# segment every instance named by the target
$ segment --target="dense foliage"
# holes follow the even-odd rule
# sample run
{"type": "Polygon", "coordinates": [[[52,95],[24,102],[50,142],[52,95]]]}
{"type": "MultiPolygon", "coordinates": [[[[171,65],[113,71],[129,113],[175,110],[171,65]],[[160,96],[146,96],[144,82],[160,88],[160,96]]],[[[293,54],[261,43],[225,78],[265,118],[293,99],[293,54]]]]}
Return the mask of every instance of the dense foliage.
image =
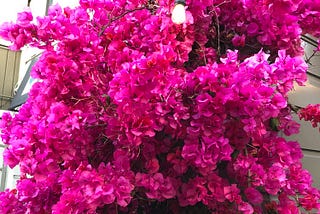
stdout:
{"type": "MultiPolygon", "coordinates": [[[[306,66],[299,36],[307,33],[320,36],[320,0],[207,0],[187,1],[187,21],[181,25],[173,24],[170,17],[174,3],[170,0],[80,0],[80,7],[62,9],[57,5],[51,7],[47,16],[34,19],[30,11],[20,13],[16,23],[6,23],[1,26],[0,35],[13,43],[12,48],[19,49],[27,44],[45,50],[32,70],[32,76],[41,80],[33,86],[27,101],[13,118],[8,114],[3,116],[2,127],[2,138],[7,147],[4,154],[5,161],[11,168],[19,164],[22,175],[15,189],[0,193],[0,213],[214,213],[283,213],[316,212],[319,208],[319,190],[311,187],[312,177],[301,165],[302,152],[298,142],[288,141],[279,136],[279,132],[289,135],[299,132],[299,125],[292,120],[290,106],[287,101],[287,97],[295,82],[301,85],[306,81],[306,66]]],[[[319,106],[312,106],[303,111],[300,117],[315,123],[319,122],[319,106]]]]}

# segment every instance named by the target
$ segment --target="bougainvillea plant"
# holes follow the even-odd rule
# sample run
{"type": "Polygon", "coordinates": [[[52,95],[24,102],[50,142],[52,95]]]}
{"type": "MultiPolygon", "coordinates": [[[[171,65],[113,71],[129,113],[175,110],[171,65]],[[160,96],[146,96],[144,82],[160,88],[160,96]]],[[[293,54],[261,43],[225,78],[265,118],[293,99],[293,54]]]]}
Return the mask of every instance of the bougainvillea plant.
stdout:
{"type": "MultiPolygon", "coordinates": [[[[319,191],[311,186],[313,178],[301,165],[302,152],[298,142],[288,141],[281,137],[279,132],[289,135],[299,132],[299,125],[292,120],[288,96],[295,82],[301,86],[306,80],[307,65],[304,61],[300,38],[305,33],[320,37],[320,0],[190,0],[186,2],[187,21],[179,26],[171,21],[171,14],[174,4],[173,0],[80,0],[80,6],[74,9],[51,6],[47,16],[34,18],[29,10],[18,14],[17,22],[3,24],[0,31],[2,37],[12,42],[11,48],[17,50],[26,45],[42,49],[43,53],[31,72],[33,77],[41,80],[34,84],[25,103],[13,118],[8,113],[2,117],[2,138],[7,147],[4,153],[5,162],[11,167],[20,165],[21,177],[15,189],[0,193],[0,213],[24,214],[29,213],[173,213],[215,213],[219,214],[245,213],[316,213],[320,208],[319,191]]],[[[312,121],[315,127],[319,121],[320,109],[312,105],[301,112],[301,118],[312,121]]]]}

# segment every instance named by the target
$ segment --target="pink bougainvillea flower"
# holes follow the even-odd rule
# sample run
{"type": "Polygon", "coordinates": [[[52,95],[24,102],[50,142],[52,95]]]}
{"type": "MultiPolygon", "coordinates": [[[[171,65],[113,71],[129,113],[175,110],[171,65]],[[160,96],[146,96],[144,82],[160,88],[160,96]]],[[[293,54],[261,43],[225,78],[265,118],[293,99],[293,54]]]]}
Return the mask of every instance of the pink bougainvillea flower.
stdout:
{"type": "MultiPolygon", "coordinates": [[[[62,8],[58,5],[52,5],[45,17],[34,17],[29,10],[18,14],[16,23],[3,23],[0,28],[0,37],[12,43],[11,49],[18,50],[25,46],[31,46],[42,50],[42,54],[32,68],[31,76],[40,80],[32,86],[27,100],[15,115],[4,114],[0,123],[2,140],[7,146],[3,154],[5,163],[11,167],[20,166],[21,176],[15,190],[6,190],[0,193],[0,213],[141,213],[246,213],[297,213],[300,208],[311,212],[320,210],[319,190],[312,187],[312,177],[301,165],[302,152],[299,143],[284,139],[281,134],[289,135],[299,133],[299,126],[292,118],[292,106],[288,100],[288,94],[296,84],[305,84],[307,65],[302,58],[301,35],[306,33],[320,37],[320,1],[302,0],[234,0],[186,1],[186,22],[181,25],[174,24],[171,20],[171,13],[175,1],[109,0],[80,0],[80,6],[73,8],[62,8]]],[[[320,122],[319,105],[310,105],[299,111],[300,118],[309,121],[316,127],[320,122]]]]}

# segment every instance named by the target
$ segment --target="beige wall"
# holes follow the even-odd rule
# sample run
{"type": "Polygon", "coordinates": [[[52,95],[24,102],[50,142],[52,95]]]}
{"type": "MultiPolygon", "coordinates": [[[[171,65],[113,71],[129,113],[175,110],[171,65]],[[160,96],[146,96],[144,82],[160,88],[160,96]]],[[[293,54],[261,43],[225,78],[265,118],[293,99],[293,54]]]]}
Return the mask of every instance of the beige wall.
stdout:
{"type": "MultiPolygon", "coordinates": [[[[3,95],[2,100],[0,96],[0,119],[3,112],[1,109],[5,109],[10,105],[9,99],[5,99],[4,97],[9,98],[13,96],[14,88],[17,82],[21,82],[30,64],[30,59],[31,57],[41,52],[38,49],[27,47],[22,48],[22,51],[17,52],[9,51],[7,46],[11,44],[1,39],[0,40],[0,95],[3,95]]],[[[0,0],[1,7],[0,8],[0,24],[9,21],[15,21],[17,16],[16,14],[26,9],[27,4],[27,0],[0,0]]],[[[0,191],[6,188],[13,189],[16,184],[16,180],[19,179],[19,167],[11,169],[3,164],[2,154],[4,147],[0,139],[0,191]]],[[[47,0],[31,0],[31,4],[30,7],[34,17],[45,15],[47,3],[47,0]]],[[[59,3],[63,7],[69,6],[72,7],[78,5],[78,0],[52,0],[53,4],[59,3]]]]}
{"type": "Polygon", "coordinates": [[[7,109],[10,105],[11,100],[14,95],[14,89],[16,84],[17,84],[19,72],[20,61],[21,51],[17,52],[14,52],[9,50],[4,46],[0,46],[0,109],[7,109]]]}
{"type": "MultiPolygon", "coordinates": [[[[301,124],[300,133],[289,137],[290,140],[295,140],[299,141],[304,154],[303,163],[304,167],[310,171],[313,176],[314,184],[317,188],[320,188],[320,135],[319,128],[313,128],[310,122],[300,121],[297,115],[294,115],[295,120],[301,124]]],[[[309,63],[309,67],[308,71],[315,75],[319,75],[319,78],[312,75],[308,75],[308,81],[304,87],[296,86],[294,92],[293,90],[289,97],[289,102],[300,107],[304,107],[310,104],[315,104],[320,103],[320,56],[318,53],[313,57],[312,57],[309,63]]],[[[311,45],[304,43],[306,55],[304,56],[307,58],[311,56],[315,47],[311,45]]]]}
{"type": "MultiPolygon", "coordinates": [[[[11,21],[15,21],[17,17],[17,13],[27,9],[27,0],[9,0],[11,1],[4,0],[0,0],[1,7],[0,8],[0,23],[11,21]]],[[[19,70],[18,83],[21,82],[29,66],[30,59],[35,55],[39,54],[41,52],[37,49],[28,47],[24,47],[22,50],[20,58],[21,58],[20,66],[19,70]]],[[[45,16],[47,3],[51,0],[31,0],[30,9],[32,12],[35,19],[38,16],[45,16]]],[[[52,0],[52,4],[59,4],[63,7],[68,7],[66,6],[74,7],[79,4],[79,0],[52,0]]],[[[10,46],[10,43],[0,38],[0,45],[6,46],[10,46]]]]}

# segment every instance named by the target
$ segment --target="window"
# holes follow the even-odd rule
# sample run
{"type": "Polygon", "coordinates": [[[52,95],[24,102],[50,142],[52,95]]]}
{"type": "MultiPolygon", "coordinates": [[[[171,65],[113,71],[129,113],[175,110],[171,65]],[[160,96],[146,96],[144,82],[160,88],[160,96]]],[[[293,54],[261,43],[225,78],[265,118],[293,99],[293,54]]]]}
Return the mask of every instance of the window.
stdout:
{"type": "Polygon", "coordinates": [[[0,144],[0,158],[1,156],[0,161],[0,191],[4,191],[5,187],[6,173],[6,169],[3,162],[3,154],[4,148],[5,148],[3,144],[0,144]]]}
{"type": "MultiPolygon", "coordinates": [[[[304,48],[305,52],[305,59],[308,64],[308,69],[307,73],[308,79],[305,86],[297,86],[296,84],[294,90],[290,93],[289,98],[289,103],[299,107],[304,107],[310,104],[315,104],[320,103],[320,52],[313,52],[317,47],[317,39],[312,37],[308,35],[302,37],[303,42],[302,44],[304,48]]],[[[307,122],[303,120],[299,120],[299,115],[293,114],[294,119],[301,125],[299,134],[286,137],[289,140],[293,140],[299,142],[303,152],[304,156],[302,161],[305,168],[309,170],[313,177],[314,182],[314,186],[318,188],[320,187],[320,173],[319,169],[320,159],[320,134],[318,128],[313,128],[310,122],[307,122]]]]}

